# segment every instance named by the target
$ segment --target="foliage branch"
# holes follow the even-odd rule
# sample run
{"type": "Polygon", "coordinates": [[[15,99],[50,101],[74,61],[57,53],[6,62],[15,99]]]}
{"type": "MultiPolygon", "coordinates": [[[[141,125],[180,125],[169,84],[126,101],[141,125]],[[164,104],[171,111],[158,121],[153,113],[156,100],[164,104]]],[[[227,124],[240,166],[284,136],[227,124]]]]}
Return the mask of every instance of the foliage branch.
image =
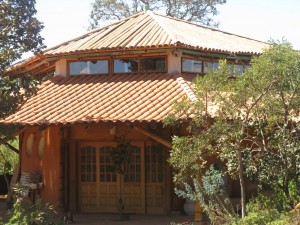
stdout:
{"type": "Polygon", "coordinates": [[[272,43],[270,48],[264,50],[261,56],[253,58],[250,63],[251,68],[246,69],[243,74],[239,75],[237,68],[225,61],[220,61],[220,70],[211,70],[206,76],[197,76],[194,82],[194,91],[198,99],[192,103],[188,98],[174,104],[174,113],[164,120],[166,124],[172,124],[179,123],[184,124],[188,131],[188,135],[174,137],[170,160],[171,165],[179,172],[175,175],[175,182],[181,183],[188,177],[196,178],[206,166],[208,156],[216,155],[227,164],[227,172],[234,178],[239,178],[241,191],[242,217],[246,215],[245,177],[256,179],[262,185],[266,185],[274,191],[282,190],[289,197],[288,183],[293,180],[299,186],[299,167],[300,163],[299,152],[299,141],[300,78],[299,68],[300,62],[298,53],[293,50],[290,44],[284,41],[283,43],[272,43]]]}
{"type": "MultiPolygon", "coordinates": [[[[0,119],[2,119],[16,110],[20,104],[25,99],[34,93],[35,93],[36,87],[40,83],[41,78],[32,77],[30,74],[23,74],[23,82],[19,82],[19,79],[13,76],[8,77],[3,74],[18,60],[20,60],[24,53],[31,52],[39,53],[45,46],[43,44],[43,39],[40,34],[40,33],[43,28],[43,24],[35,18],[36,11],[35,6],[36,0],[4,0],[0,2],[0,84],[0,119]]],[[[6,136],[13,132],[6,127],[0,124],[0,137],[6,136]]]]}

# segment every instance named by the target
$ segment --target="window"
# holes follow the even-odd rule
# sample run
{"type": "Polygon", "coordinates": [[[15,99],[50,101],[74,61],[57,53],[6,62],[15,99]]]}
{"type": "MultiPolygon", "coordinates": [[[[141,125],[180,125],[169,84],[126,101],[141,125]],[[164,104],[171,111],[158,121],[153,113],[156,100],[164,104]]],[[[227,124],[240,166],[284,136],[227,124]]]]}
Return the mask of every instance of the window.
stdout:
{"type": "Polygon", "coordinates": [[[108,74],[109,71],[108,60],[97,60],[93,61],[89,61],[75,62],[71,62],[69,65],[70,71],[70,75],[80,75],[99,74],[108,74]]]}
{"type": "Polygon", "coordinates": [[[26,152],[28,156],[31,156],[33,150],[34,138],[35,138],[34,134],[30,134],[28,138],[27,139],[26,152]]]}
{"type": "Polygon", "coordinates": [[[244,65],[244,70],[251,68],[253,67],[250,65],[244,65]]]}
{"type": "Polygon", "coordinates": [[[128,58],[130,59],[115,59],[114,62],[114,73],[123,73],[138,72],[138,59],[132,58],[128,58]]]}
{"type": "Polygon", "coordinates": [[[112,147],[106,146],[100,148],[100,181],[103,182],[116,182],[116,173],[113,168],[114,166],[111,155],[111,150],[112,152],[114,148],[112,147]]]}
{"type": "Polygon", "coordinates": [[[219,68],[219,63],[217,62],[204,62],[204,73],[207,73],[208,71],[213,69],[214,70],[218,70],[219,68]]]}
{"type": "Polygon", "coordinates": [[[204,72],[202,70],[202,61],[194,59],[190,59],[184,58],[182,60],[182,72],[196,73],[200,73],[204,72]]]}
{"type": "Polygon", "coordinates": [[[44,154],[45,148],[45,138],[43,137],[41,137],[39,143],[38,150],[39,158],[42,159],[44,154]]]}
{"type": "Polygon", "coordinates": [[[144,72],[162,72],[166,71],[166,58],[164,57],[151,57],[147,58],[141,58],[141,71],[144,72]]]}
{"type": "Polygon", "coordinates": [[[241,75],[244,71],[244,66],[241,64],[230,64],[232,74],[235,75],[241,75]]]}
{"type": "Polygon", "coordinates": [[[141,151],[139,147],[137,147],[130,145],[129,149],[130,153],[130,159],[128,164],[125,164],[124,173],[124,181],[127,182],[141,182],[141,170],[142,166],[141,155],[141,151]]]}
{"type": "Polygon", "coordinates": [[[145,150],[145,162],[146,168],[145,166],[146,181],[147,183],[151,182],[162,183],[164,178],[164,164],[163,149],[161,145],[150,145],[152,146],[147,146],[145,150]]]}
{"type": "Polygon", "coordinates": [[[81,160],[80,177],[81,182],[96,182],[96,147],[90,146],[86,146],[88,147],[82,147],[80,150],[81,155],[80,158],[81,160]]]}

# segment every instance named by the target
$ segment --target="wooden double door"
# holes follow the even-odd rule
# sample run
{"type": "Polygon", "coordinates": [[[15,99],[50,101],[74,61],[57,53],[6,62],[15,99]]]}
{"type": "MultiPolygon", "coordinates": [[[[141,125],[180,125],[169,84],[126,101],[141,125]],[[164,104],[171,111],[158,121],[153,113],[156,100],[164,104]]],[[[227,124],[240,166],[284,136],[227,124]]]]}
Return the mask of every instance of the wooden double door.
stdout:
{"type": "Polygon", "coordinates": [[[164,213],[164,205],[165,193],[164,188],[165,184],[164,165],[165,159],[161,145],[150,145],[146,146],[143,142],[131,144],[128,150],[129,154],[129,158],[128,162],[125,166],[123,175],[115,171],[113,159],[111,154],[115,147],[115,143],[105,142],[80,142],[78,150],[79,178],[79,189],[78,194],[80,212],[118,212],[123,202],[125,212],[132,213],[156,213],[160,214],[164,213]]]}

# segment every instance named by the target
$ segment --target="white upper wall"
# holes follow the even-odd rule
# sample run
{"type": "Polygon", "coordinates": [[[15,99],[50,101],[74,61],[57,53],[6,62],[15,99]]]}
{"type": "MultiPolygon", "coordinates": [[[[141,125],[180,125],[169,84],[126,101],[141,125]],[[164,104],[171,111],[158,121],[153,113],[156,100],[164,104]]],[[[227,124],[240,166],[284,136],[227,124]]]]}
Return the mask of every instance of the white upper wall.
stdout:
{"type": "Polygon", "coordinates": [[[67,70],[68,72],[68,64],[66,59],[62,59],[58,60],[55,64],[55,75],[58,76],[58,75],[66,77],[68,73],[67,70]]]}
{"type": "Polygon", "coordinates": [[[177,51],[173,51],[168,53],[167,62],[167,71],[169,74],[180,73],[181,73],[181,61],[182,53],[177,51]]]}

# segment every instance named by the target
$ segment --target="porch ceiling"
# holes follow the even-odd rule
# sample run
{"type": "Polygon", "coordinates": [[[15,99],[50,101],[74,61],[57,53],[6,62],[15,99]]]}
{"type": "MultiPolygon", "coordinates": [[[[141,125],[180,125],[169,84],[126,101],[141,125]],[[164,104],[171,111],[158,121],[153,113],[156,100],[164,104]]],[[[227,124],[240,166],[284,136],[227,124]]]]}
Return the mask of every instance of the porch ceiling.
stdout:
{"type": "Polygon", "coordinates": [[[171,112],[172,102],[180,99],[184,96],[188,96],[191,99],[195,98],[191,89],[190,84],[192,77],[189,75],[174,75],[157,73],[151,74],[135,74],[113,75],[87,75],[63,77],[57,76],[52,78],[41,85],[36,95],[28,99],[20,108],[16,113],[8,117],[2,122],[6,124],[24,125],[45,125],[72,124],[76,123],[118,121],[123,122],[128,121],[133,122],[154,121],[159,122],[171,112]]]}

